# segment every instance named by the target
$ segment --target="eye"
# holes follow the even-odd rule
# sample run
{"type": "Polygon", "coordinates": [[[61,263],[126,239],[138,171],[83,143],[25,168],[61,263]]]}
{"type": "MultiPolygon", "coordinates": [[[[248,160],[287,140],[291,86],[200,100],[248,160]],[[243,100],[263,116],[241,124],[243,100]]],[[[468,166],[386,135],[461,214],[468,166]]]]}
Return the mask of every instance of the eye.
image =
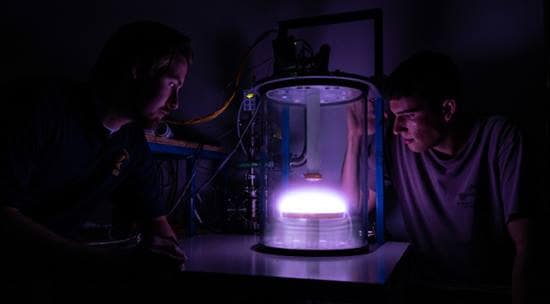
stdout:
{"type": "Polygon", "coordinates": [[[168,84],[170,88],[177,88],[177,84],[174,82],[169,82],[169,84],[168,84]]]}

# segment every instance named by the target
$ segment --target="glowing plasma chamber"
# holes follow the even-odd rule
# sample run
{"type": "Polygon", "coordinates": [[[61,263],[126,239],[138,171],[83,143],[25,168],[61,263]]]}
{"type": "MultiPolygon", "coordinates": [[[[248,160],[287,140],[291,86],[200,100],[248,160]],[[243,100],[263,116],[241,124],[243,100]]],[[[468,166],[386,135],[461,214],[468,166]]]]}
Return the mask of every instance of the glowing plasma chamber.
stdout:
{"type": "Polygon", "coordinates": [[[359,248],[365,245],[364,238],[360,229],[353,228],[361,225],[360,217],[355,218],[348,211],[344,198],[335,191],[319,188],[304,188],[290,190],[281,195],[278,201],[276,212],[270,222],[266,225],[262,241],[263,245],[273,248],[297,250],[343,250],[359,248]]]}
{"type": "MultiPolygon", "coordinates": [[[[269,249],[300,252],[308,254],[340,252],[368,249],[368,223],[365,213],[366,208],[355,208],[355,210],[348,210],[349,203],[343,195],[330,188],[323,188],[318,185],[304,188],[296,188],[288,183],[277,198],[268,202],[261,240],[259,245],[269,249]]],[[[378,90],[367,78],[342,72],[326,75],[318,75],[298,76],[268,79],[260,82],[255,88],[255,92],[266,99],[270,103],[294,107],[304,107],[306,115],[306,137],[307,157],[304,179],[311,183],[322,183],[323,179],[321,159],[320,142],[327,139],[320,132],[322,124],[320,112],[321,107],[346,104],[356,102],[363,102],[365,99],[379,95],[378,90]]],[[[336,123],[346,123],[345,118],[336,123]]],[[[352,202],[356,206],[363,203],[352,202]]]]}

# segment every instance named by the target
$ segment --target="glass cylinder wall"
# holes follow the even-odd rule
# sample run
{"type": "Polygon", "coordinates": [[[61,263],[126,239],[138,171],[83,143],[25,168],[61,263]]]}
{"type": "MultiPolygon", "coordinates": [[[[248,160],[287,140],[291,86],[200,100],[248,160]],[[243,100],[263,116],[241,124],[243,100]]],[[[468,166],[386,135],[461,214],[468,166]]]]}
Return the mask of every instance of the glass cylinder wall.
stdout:
{"type": "Polygon", "coordinates": [[[366,174],[358,174],[358,182],[355,195],[342,187],[342,169],[347,147],[348,121],[351,107],[361,108],[361,115],[367,115],[363,107],[356,107],[364,104],[369,91],[370,84],[355,87],[304,85],[290,86],[264,91],[259,91],[266,104],[264,117],[268,120],[264,138],[266,164],[272,164],[265,166],[264,197],[262,212],[261,246],[276,249],[305,252],[342,251],[368,248],[369,226],[366,199],[358,194],[366,181],[366,174]]]}

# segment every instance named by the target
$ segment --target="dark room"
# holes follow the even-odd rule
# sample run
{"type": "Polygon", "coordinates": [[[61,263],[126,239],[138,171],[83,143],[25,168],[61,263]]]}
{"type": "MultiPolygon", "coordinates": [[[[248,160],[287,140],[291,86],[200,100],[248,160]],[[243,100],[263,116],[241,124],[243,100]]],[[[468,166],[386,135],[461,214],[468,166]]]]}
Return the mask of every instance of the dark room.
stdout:
{"type": "Polygon", "coordinates": [[[0,302],[5,303],[277,303],[313,304],[388,303],[549,303],[550,253],[545,242],[550,231],[545,223],[550,216],[549,167],[550,123],[550,0],[307,0],[221,1],[142,0],[24,1],[6,0],[0,13],[0,80],[3,133],[0,198],[0,302]]]}

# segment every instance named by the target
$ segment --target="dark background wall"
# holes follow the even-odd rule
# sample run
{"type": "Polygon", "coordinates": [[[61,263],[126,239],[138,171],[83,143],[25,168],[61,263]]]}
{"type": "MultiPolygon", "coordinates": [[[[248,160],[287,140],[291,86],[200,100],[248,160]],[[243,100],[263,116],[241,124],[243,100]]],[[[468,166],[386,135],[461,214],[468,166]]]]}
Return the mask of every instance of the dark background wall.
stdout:
{"type": "MultiPolygon", "coordinates": [[[[24,75],[58,75],[84,80],[103,44],[111,33],[120,25],[138,19],[150,19],[162,22],[180,29],[191,37],[196,56],[183,92],[181,111],[175,114],[176,118],[185,119],[208,113],[218,108],[230,92],[224,87],[232,80],[244,51],[260,33],[268,29],[276,29],[278,21],[295,18],[381,7],[384,15],[383,47],[384,51],[384,70],[387,75],[403,60],[416,51],[424,49],[443,51],[452,56],[462,70],[465,82],[465,97],[470,103],[470,110],[498,113],[516,117],[526,125],[530,137],[540,142],[539,147],[535,152],[542,160],[548,151],[548,133],[547,88],[548,52],[544,47],[544,0],[443,0],[362,0],[338,1],[334,0],[304,1],[281,0],[273,1],[226,1],[218,0],[189,1],[167,0],[75,1],[63,0],[41,1],[8,0],[3,2],[0,18],[0,36],[2,40],[0,51],[0,81],[24,75]]],[[[329,43],[332,48],[330,68],[368,76],[373,75],[373,62],[372,23],[359,21],[351,23],[298,30],[294,34],[311,42],[315,50],[323,43],[329,43]]],[[[323,112],[322,117],[331,121],[321,132],[328,138],[321,148],[333,180],[338,177],[343,145],[341,141],[344,124],[343,109],[337,107],[323,112]]],[[[181,136],[197,133],[204,135],[203,139],[229,146],[235,142],[233,133],[221,140],[219,136],[235,127],[236,102],[216,120],[183,132],[181,136]]],[[[258,46],[251,58],[243,84],[250,84],[250,79],[270,76],[271,62],[258,66],[263,60],[271,58],[271,37],[258,46]]],[[[292,122],[299,125],[300,114],[293,113],[292,122]]],[[[301,127],[295,127],[292,135],[299,139],[301,127]]],[[[541,168],[548,170],[547,161],[541,168]]],[[[1,100],[5,103],[18,101],[1,100]]],[[[35,84],[29,83],[29,90],[35,84]]]]}
{"type": "MultiPolygon", "coordinates": [[[[0,52],[1,80],[24,74],[55,74],[84,79],[108,35],[121,24],[138,19],[151,19],[164,22],[191,35],[196,53],[196,59],[183,94],[183,117],[191,117],[211,111],[222,103],[224,96],[223,86],[231,80],[244,51],[257,35],[267,29],[275,28],[280,20],[370,8],[382,8],[384,15],[384,69],[387,74],[401,61],[415,51],[422,49],[433,49],[446,52],[455,58],[465,74],[467,94],[478,110],[516,114],[540,107],[542,102],[538,97],[544,85],[545,65],[543,22],[543,0],[523,0],[445,1],[428,0],[298,1],[283,0],[275,1],[179,1],[175,0],[141,1],[71,1],[65,0],[43,1],[19,1],[9,0],[4,2],[0,17],[0,34],[3,40],[0,52]]],[[[308,39],[313,35],[317,43],[328,42],[333,47],[331,67],[366,75],[372,75],[372,26],[367,22],[355,22],[348,24],[315,28],[305,31],[308,39]]],[[[254,53],[252,65],[270,56],[270,38],[254,53]]],[[[227,126],[223,118],[203,127],[214,134],[227,126]]],[[[232,116],[229,110],[226,116],[232,116]]]]}
{"type": "MultiPolygon", "coordinates": [[[[549,128],[548,104],[550,53],[548,47],[548,0],[321,0],[316,1],[276,0],[245,0],[239,1],[217,0],[184,1],[180,0],[123,0],[117,1],[95,0],[51,0],[47,1],[3,0],[0,11],[0,81],[27,75],[64,76],[84,81],[108,35],[122,24],[139,19],[156,20],[180,29],[192,38],[195,55],[195,60],[183,91],[181,111],[174,116],[183,120],[205,114],[218,108],[229,93],[225,86],[232,80],[244,51],[260,33],[268,29],[275,29],[278,21],[295,18],[381,7],[384,15],[383,26],[384,71],[387,75],[403,60],[416,51],[426,49],[446,52],[453,57],[463,72],[465,84],[465,96],[474,111],[498,113],[518,118],[526,127],[529,139],[536,144],[532,159],[540,162],[537,183],[547,188],[549,128]]],[[[367,21],[299,30],[294,35],[309,40],[315,50],[324,42],[332,46],[330,68],[368,76],[373,74],[372,24],[367,21]]],[[[344,110],[336,107],[322,112],[324,120],[329,121],[321,130],[325,140],[322,145],[324,170],[330,181],[337,181],[343,152],[344,110]]],[[[230,146],[235,142],[234,132],[220,140],[221,135],[235,127],[236,102],[216,120],[182,132],[179,136],[189,136],[193,133],[203,134],[202,139],[230,146]]],[[[256,66],[271,57],[271,37],[258,46],[251,58],[243,84],[250,84],[250,79],[270,76],[272,63],[256,66]]],[[[293,137],[299,139],[302,135],[299,113],[292,113],[293,137]]],[[[548,212],[548,190],[536,202],[548,212]]],[[[0,103],[24,102],[25,92],[21,92],[21,100],[0,99],[0,103]]],[[[548,228],[539,223],[538,229],[545,238],[548,228]]],[[[2,113],[6,115],[26,115],[22,113],[2,113]]],[[[31,91],[35,83],[28,83],[31,91]]]]}

